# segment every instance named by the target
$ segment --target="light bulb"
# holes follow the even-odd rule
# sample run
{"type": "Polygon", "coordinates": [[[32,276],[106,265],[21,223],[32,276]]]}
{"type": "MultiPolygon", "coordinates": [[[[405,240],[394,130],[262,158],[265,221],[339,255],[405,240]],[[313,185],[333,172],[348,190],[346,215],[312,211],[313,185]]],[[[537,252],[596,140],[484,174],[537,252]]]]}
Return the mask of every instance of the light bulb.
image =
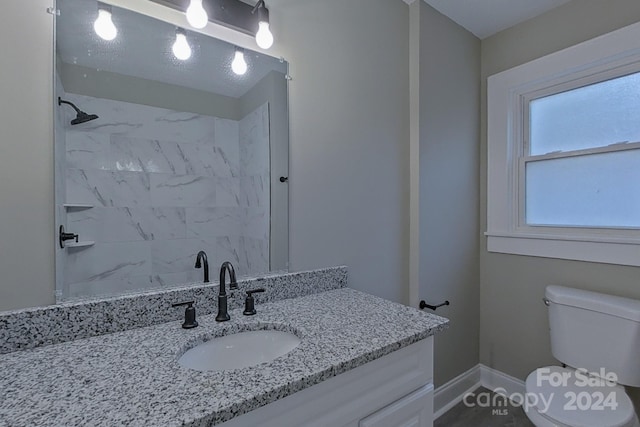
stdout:
{"type": "Polygon", "coordinates": [[[97,35],[103,39],[109,41],[114,39],[117,35],[117,29],[112,20],[112,16],[110,11],[103,8],[99,8],[98,12],[98,16],[94,23],[94,29],[97,35]]]}
{"type": "Polygon", "coordinates": [[[259,29],[256,35],[256,41],[259,47],[263,49],[268,49],[272,46],[274,41],[272,33],[270,31],[268,22],[259,22],[259,29]]]}
{"type": "Polygon", "coordinates": [[[235,51],[235,55],[231,65],[234,73],[238,75],[244,75],[247,70],[247,64],[244,58],[244,53],[238,49],[235,51]]]}
{"type": "Polygon", "coordinates": [[[202,0],[191,0],[190,4],[186,12],[186,16],[189,24],[198,29],[203,28],[207,25],[208,21],[208,17],[206,12],[202,5],[202,0]]]}
{"type": "Polygon", "coordinates": [[[183,61],[188,59],[191,57],[192,51],[190,46],[187,40],[186,35],[183,30],[176,30],[176,39],[172,47],[172,50],[176,58],[183,61]]]}

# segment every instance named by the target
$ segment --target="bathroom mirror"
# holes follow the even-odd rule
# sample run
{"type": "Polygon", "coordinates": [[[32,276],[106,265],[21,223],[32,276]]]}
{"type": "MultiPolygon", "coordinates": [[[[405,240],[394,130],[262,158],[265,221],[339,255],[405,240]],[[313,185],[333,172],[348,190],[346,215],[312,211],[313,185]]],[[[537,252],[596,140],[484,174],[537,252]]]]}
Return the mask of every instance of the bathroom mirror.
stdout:
{"type": "Polygon", "coordinates": [[[58,301],[95,296],[103,296],[203,281],[203,271],[194,268],[197,253],[203,249],[207,254],[213,280],[222,261],[231,261],[240,277],[288,269],[288,145],[287,62],[245,49],[246,73],[237,75],[236,46],[123,8],[108,7],[117,35],[111,41],[102,39],[94,29],[99,3],[89,0],[57,0],[55,100],[61,99],[55,106],[55,178],[56,226],[61,227],[56,252],[56,293],[58,301]]]}

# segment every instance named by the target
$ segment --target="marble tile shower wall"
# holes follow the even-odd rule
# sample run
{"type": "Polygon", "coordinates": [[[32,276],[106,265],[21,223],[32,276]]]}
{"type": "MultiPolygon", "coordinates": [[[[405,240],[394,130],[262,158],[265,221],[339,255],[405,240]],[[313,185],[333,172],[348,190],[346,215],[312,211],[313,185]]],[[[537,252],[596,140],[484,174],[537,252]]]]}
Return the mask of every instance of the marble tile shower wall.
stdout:
{"type": "Polygon", "coordinates": [[[208,253],[212,273],[222,261],[231,260],[242,277],[269,271],[269,214],[270,210],[269,147],[269,119],[268,104],[263,105],[239,121],[71,94],[66,97],[86,111],[100,115],[98,120],[66,128],[66,204],[91,204],[93,208],[68,208],[66,229],[79,234],[81,241],[95,241],[94,247],[68,248],[64,269],[65,296],[108,295],[125,291],[202,281],[202,271],[194,269],[195,256],[200,249],[208,253]]]}
{"type": "MultiPolygon", "coordinates": [[[[55,181],[54,196],[56,201],[65,200],[65,158],[66,154],[65,143],[66,126],[73,117],[67,110],[72,110],[65,105],[54,110],[55,131],[54,138],[54,167],[55,181]]],[[[62,297],[62,290],[60,287],[64,280],[63,272],[66,261],[66,251],[55,244],[55,256],[56,298],[62,297]]],[[[57,204],[55,212],[55,224],[59,225],[67,223],[66,216],[66,209],[57,204]]],[[[55,80],[56,86],[55,93],[63,99],[67,98],[59,75],[56,73],[55,80]]]]}

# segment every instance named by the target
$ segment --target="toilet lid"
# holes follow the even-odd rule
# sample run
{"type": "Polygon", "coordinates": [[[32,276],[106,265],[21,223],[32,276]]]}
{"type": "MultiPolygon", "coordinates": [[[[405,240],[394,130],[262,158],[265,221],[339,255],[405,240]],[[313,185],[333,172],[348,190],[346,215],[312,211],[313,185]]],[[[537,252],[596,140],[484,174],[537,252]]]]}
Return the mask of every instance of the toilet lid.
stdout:
{"type": "Polygon", "coordinates": [[[598,377],[589,377],[573,369],[553,366],[538,369],[527,376],[526,387],[528,404],[544,417],[554,422],[569,426],[592,427],[623,427],[632,426],[635,421],[635,412],[632,402],[621,385],[608,384],[598,377]]]}

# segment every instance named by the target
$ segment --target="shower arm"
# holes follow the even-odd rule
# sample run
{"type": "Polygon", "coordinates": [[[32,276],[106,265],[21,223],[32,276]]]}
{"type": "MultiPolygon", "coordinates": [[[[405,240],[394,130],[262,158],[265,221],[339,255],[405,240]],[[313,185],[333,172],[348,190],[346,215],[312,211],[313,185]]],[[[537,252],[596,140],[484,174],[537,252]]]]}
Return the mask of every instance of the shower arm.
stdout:
{"type": "Polygon", "coordinates": [[[83,113],[82,111],[77,108],[74,104],[68,101],[60,99],[62,98],[60,97],[58,97],[58,105],[66,104],[71,106],[76,112],[78,114],[83,113]]]}

